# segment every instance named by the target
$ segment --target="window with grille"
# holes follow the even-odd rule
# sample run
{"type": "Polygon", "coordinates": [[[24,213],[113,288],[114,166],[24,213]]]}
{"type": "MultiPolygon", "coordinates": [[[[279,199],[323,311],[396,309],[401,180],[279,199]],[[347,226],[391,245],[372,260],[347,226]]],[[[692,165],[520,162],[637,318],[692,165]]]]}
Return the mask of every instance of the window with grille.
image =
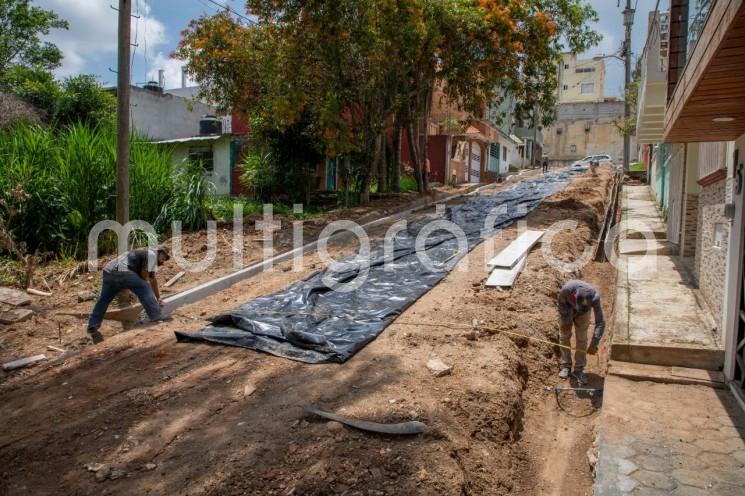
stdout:
{"type": "Polygon", "coordinates": [[[190,147],[188,153],[188,161],[195,163],[200,163],[206,172],[212,172],[214,169],[214,161],[212,147],[210,146],[204,146],[200,147],[190,147]]]}
{"type": "Polygon", "coordinates": [[[497,143],[490,143],[489,147],[488,170],[492,172],[499,172],[499,164],[500,152],[499,154],[500,145],[497,143]]]}

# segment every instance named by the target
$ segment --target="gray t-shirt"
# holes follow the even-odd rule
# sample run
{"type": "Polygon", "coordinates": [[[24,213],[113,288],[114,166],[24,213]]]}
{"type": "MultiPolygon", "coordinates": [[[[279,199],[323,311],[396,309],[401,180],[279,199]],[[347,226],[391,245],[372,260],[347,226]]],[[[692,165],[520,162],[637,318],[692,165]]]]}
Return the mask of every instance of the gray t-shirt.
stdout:
{"type": "Polygon", "coordinates": [[[558,308],[561,318],[566,320],[573,321],[575,316],[587,313],[592,309],[595,316],[595,327],[591,344],[596,347],[602,337],[605,328],[605,324],[603,312],[599,294],[596,289],[586,282],[579,280],[569,280],[562,288],[559,294],[558,301],[558,308]]]}
{"type": "Polygon", "coordinates": [[[157,264],[157,255],[155,251],[144,249],[129,251],[110,261],[104,268],[104,271],[110,273],[123,270],[128,270],[134,272],[142,277],[143,272],[149,273],[150,277],[154,277],[155,272],[155,268],[157,264]],[[152,264],[149,263],[152,259],[152,264]]]}

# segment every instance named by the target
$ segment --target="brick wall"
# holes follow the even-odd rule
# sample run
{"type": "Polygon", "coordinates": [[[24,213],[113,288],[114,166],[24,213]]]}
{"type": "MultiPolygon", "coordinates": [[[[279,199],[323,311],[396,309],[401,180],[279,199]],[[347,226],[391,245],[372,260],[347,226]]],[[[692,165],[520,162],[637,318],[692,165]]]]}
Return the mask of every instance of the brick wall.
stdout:
{"type": "Polygon", "coordinates": [[[684,257],[691,257],[695,256],[697,236],[698,214],[698,194],[686,194],[684,198],[683,213],[683,221],[682,226],[680,248],[681,250],[680,255],[684,257]]]}
{"type": "Polygon", "coordinates": [[[731,196],[731,181],[729,179],[719,181],[711,185],[702,187],[698,199],[697,236],[695,258],[695,273],[702,295],[713,311],[715,319],[721,320],[724,289],[726,278],[726,263],[729,232],[729,222],[724,216],[724,204],[731,196]],[[720,228],[722,245],[718,248],[714,246],[715,229],[718,224],[720,228]]]}

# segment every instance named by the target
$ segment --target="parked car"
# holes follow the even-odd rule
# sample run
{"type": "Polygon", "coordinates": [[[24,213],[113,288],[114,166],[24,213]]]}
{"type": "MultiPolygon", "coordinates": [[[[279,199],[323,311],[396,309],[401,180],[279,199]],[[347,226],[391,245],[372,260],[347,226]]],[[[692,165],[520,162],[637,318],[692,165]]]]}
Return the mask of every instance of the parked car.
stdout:
{"type": "Polygon", "coordinates": [[[597,161],[601,165],[605,164],[609,165],[613,165],[612,157],[608,154],[599,154],[597,155],[592,155],[585,157],[582,159],[574,162],[571,166],[571,170],[576,171],[582,171],[588,169],[591,161],[597,161]]]}

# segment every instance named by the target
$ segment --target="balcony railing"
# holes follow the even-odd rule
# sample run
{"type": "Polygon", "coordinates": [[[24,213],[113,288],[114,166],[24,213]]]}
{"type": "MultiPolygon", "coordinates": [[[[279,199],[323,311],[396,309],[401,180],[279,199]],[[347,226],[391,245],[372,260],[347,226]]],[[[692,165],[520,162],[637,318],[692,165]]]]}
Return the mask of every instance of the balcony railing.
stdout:
{"type": "Polygon", "coordinates": [[[709,13],[715,4],[717,0],[691,0],[689,5],[688,28],[688,34],[686,52],[686,61],[690,58],[699,39],[707,19],[709,13]]]}

